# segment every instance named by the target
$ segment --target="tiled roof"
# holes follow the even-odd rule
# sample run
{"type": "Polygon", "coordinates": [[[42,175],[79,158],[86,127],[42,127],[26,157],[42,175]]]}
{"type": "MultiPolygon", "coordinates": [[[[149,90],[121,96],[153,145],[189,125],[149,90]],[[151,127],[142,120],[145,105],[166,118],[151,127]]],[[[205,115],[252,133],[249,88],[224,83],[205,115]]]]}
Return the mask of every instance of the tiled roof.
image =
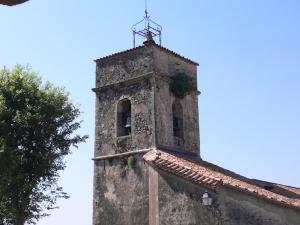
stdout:
{"type": "Polygon", "coordinates": [[[219,186],[224,186],[247,192],[261,197],[267,199],[286,205],[298,208],[300,208],[300,189],[277,184],[273,184],[275,187],[284,189],[290,193],[295,195],[290,195],[285,192],[272,191],[272,186],[265,187],[262,183],[258,183],[259,181],[252,180],[207,162],[200,160],[196,161],[188,160],[180,156],[155,149],[149,152],[144,155],[144,160],[156,167],[163,170],[197,184],[208,186],[215,188],[219,186]]]}
{"type": "Polygon", "coordinates": [[[258,185],[261,187],[262,187],[275,193],[286,196],[292,198],[299,198],[300,194],[300,188],[293,187],[285,185],[268,182],[254,179],[253,181],[258,185]]]}
{"type": "Polygon", "coordinates": [[[274,184],[277,188],[281,188],[286,190],[290,192],[300,196],[300,188],[297,188],[284,185],[280,184],[274,184]]]}
{"type": "Polygon", "coordinates": [[[138,49],[147,48],[149,46],[154,46],[160,49],[161,50],[173,55],[182,59],[186,61],[187,62],[191,63],[195,65],[199,65],[198,63],[191,60],[185,57],[184,57],[177,53],[173,51],[161,46],[154,43],[153,44],[147,45],[142,45],[134,48],[128,49],[124,51],[119,52],[94,60],[96,62],[112,57],[113,57],[125,54],[132,52],[138,49]]]}

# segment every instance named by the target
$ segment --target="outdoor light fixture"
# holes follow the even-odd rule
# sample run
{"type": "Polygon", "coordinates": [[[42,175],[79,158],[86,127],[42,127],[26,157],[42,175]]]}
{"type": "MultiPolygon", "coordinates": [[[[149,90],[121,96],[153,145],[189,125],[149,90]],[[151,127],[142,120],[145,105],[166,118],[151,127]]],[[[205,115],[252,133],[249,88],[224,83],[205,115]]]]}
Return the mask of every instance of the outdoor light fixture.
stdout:
{"type": "Polygon", "coordinates": [[[208,206],[212,205],[212,198],[208,192],[206,190],[205,192],[202,196],[202,203],[204,206],[208,206]]]}

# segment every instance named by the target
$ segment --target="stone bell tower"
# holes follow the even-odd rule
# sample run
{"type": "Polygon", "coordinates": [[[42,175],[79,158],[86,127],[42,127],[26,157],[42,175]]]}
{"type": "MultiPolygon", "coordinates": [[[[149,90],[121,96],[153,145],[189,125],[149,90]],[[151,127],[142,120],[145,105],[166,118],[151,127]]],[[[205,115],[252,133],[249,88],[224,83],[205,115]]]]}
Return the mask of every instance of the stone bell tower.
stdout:
{"type": "Polygon", "coordinates": [[[133,29],[134,35],[140,35],[146,38],[143,45],[95,60],[96,64],[96,86],[93,90],[96,95],[95,155],[94,184],[94,202],[93,225],[101,225],[110,224],[118,225],[131,224],[142,225],[152,223],[149,214],[149,189],[148,168],[142,159],[142,155],[150,149],[156,148],[165,151],[174,152],[192,157],[199,157],[200,151],[198,120],[198,92],[196,88],[190,91],[180,98],[175,96],[170,90],[170,86],[173,80],[172,78],[178,74],[184,74],[195,87],[197,83],[197,68],[198,64],[182,56],[155,43],[154,38],[160,36],[160,28],[152,28],[149,17],[146,10],[146,25],[144,29],[137,31],[133,29]]]}

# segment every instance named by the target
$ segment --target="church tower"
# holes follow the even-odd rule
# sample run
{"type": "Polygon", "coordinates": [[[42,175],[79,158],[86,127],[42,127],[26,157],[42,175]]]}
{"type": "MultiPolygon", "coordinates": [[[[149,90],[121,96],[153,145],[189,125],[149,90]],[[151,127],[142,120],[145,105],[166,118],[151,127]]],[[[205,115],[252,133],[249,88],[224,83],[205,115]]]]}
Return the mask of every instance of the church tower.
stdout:
{"type": "Polygon", "coordinates": [[[160,37],[161,29],[157,26],[151,26],[151,21],[146,10],[145,22],[146,26],[141,30],[133,29],[133,35],[142,35],[145,39],[143,45],[95,60],[96,64],[96,86],[93,90],[96,95],[95,153],[94,186],[94,225],[122,225],[126,224],[137,225],[149,224],[149,206],[149,191],[150,187],[148,175],[150,172],[141,156],[151,149],[158,149],[168,152],[172,152],[190,157],[199,158],[200,150],[198,108],[197,73],[197,63],[155,43],[154,38],[160,37]]]}
{"type": "Polygon", "coordinates": [[[96,107],[94,175],[93,225],[200,225],[230,225],[234,224],[245,225],[253,224],[260,225],[299,225],[300,217],[300,188],[293,187],[247,178],[213,164],[200,159],[199,120],[198,116],[197,63],[161,46],[161,27],[150,19],[147,12],[142,23],[146,25],[141,29],[133,28],[133,35],[145,38],[143,45],[136,47],[134,42],[134,48],[95,60],[96,64],[96,85],[93,90],[96,96],[96,107]],[[159,40],[157,45],[155,38],[159,40]]]}

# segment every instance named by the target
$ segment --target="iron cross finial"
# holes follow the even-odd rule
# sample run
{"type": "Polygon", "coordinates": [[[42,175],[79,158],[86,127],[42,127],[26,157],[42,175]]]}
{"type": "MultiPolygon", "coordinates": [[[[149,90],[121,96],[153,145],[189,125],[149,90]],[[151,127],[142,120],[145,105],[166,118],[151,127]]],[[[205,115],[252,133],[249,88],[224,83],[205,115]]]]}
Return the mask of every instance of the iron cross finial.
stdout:
{"type": "Polygon", "coordinates": [[[144,43],[147,42],[151,43],[155,43],[154,39],[153,38],[158,36],[159,38],[159,43],[161,46],[161,35],[162,27],[158,24],[152,20],[150,18],[148,11],[148,0],[145,0],[145,15],[143,19],[143,20],[140,21],[132,26],[133,36],[133,46],[135,47],[136,45],[135,40],[136,34],[140,36],[144,37],[145,41],[144,43]],[[142,29],[141,24],[145,23],[144,24],[144,26],[142,29]]]}

